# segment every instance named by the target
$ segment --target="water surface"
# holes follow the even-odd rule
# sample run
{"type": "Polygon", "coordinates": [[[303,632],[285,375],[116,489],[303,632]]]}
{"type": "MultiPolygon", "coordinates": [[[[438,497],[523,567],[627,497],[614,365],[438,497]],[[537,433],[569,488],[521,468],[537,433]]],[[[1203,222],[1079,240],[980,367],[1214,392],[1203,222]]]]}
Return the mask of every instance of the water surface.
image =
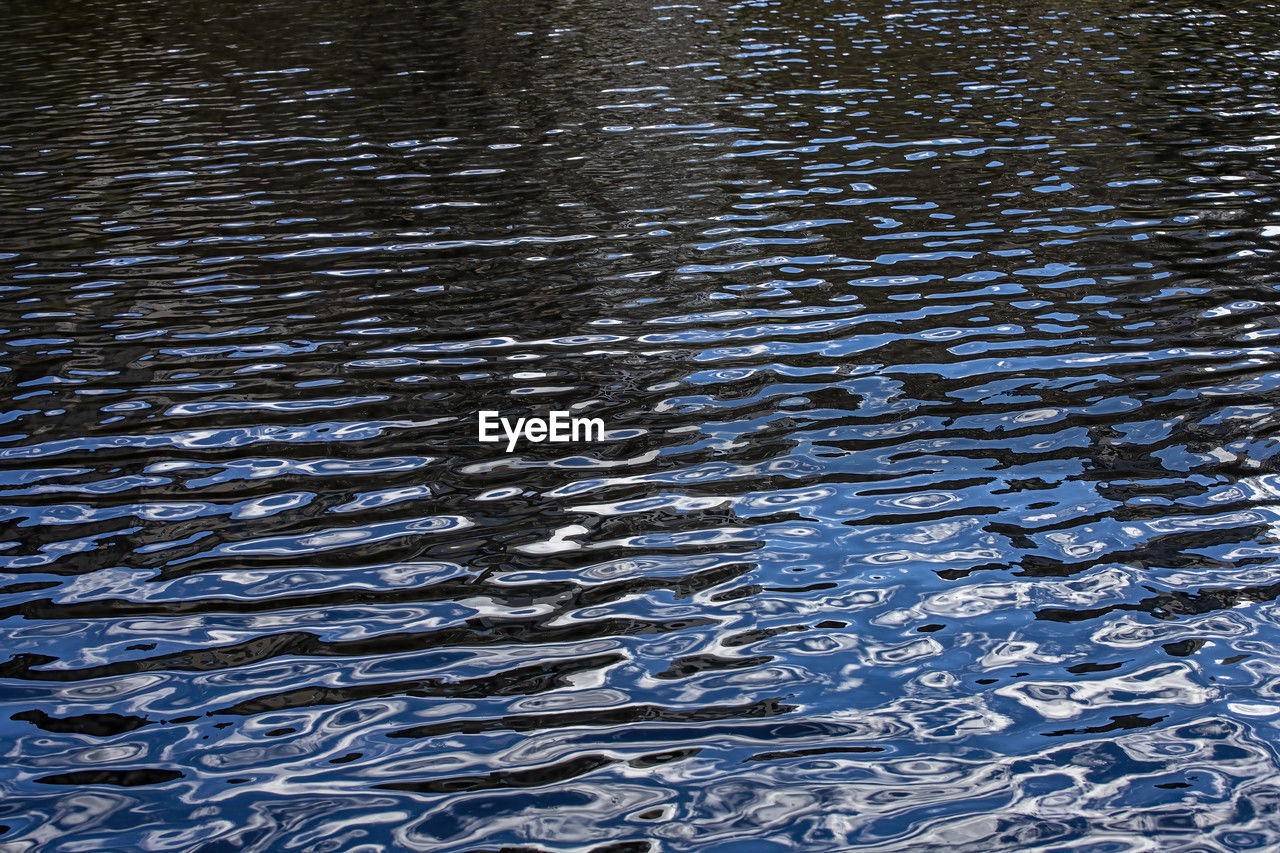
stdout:
{"type": "Polygon", "coordinates": [[[269,1],[254,4],[56,0],[10,5],[0,38],[2,226],[0,497],[0,850],[9,851],[437,851],[441,853],[770,853],[774,851],[1265,850],[1280,847],[1280,683],[1277,251],[1280,247],[1280,7],[1264,1],[1182,6],[1136,0],[871,0],[269,1]],[[501,446],[475,441],[479,409],[523,417],[566,408],[610,425],[605,444],[501,446]]]}

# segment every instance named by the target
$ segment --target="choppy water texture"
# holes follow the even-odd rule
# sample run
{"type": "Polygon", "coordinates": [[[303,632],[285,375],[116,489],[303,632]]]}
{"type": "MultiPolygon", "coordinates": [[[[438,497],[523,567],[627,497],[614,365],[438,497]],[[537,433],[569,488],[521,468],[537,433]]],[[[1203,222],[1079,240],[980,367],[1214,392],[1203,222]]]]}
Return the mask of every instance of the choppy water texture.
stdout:
{"type": "Polygon", "coordinates": [[[4,254],[0,561],[0,848],[4,851],[437,851],[770,853],[774,851],[1275,850],[1280,843],[1280,610],[1277,257],[1280,246],[1280,7],[1267,3],[724,0],[112,2],[9,3],[0,35],[4,254]],[[608,443],[504,448],[475,440],[478,410],[525,416],[566,408],[608,421],[608,443]]]}

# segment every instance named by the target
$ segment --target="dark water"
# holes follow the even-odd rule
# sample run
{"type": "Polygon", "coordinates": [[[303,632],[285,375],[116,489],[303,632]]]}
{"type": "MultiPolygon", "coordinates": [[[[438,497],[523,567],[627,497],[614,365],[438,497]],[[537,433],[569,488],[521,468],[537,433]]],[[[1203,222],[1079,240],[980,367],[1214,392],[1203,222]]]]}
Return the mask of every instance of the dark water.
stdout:
{"type": "Polygon", "coordinates": [[[0,602],[0,851],[594,851],[1275,850],[1280,843],[1280,480],[1279,476],[1280,7],[1273,3],[704,0],[114,2],[6,3],[0,93],[3,251],[0,602]],[[567,408],[608,422],[605,444],[498,446],[476,442],[478,410],[526,416],[567,408]]]}

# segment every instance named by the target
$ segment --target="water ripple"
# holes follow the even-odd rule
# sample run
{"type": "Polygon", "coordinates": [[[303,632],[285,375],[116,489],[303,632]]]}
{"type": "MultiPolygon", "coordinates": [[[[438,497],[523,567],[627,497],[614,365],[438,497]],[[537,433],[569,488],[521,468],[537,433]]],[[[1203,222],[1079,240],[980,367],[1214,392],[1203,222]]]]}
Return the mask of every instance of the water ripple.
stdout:
{"type": "Polygon", "coordinates": [[[9,10],[0,166],[7,178],[0,314],[0,600],[1,846],[5,851],[525,851],[529,853],[1277,849],[1279,679],[1280,495],[1276,289],[1280,228],[1274,4],[1022,4],[733,0],[676,4],[339,4],[286,0],[217,9],[185,1],[80,7],[61,0],[9,10]],[[603,443],[494,445],[476,440],[478,411],[528,418],[557,408],[607,423],[603,443]]]}

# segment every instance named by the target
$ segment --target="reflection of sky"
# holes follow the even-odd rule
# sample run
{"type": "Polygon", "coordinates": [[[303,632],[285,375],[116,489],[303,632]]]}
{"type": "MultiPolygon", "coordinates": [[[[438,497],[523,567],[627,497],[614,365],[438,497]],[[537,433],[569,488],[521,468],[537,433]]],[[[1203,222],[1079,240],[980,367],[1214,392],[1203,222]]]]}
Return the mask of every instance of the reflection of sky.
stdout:
{"type": "Polygon", "coordinates": [[[1,41],[19,80],[0,105],[18,143],[0,151],[13,194],[0,329],[10,410],[0,413],[0,567],[0,736],[0,849],[286,850],[589,853],[899,850],[1274,848],[1276,523],[1274,326],[1275,182],[1269,9],[1236,5],[1206,14],[1112,4],[852,3],[322,3],[277,0],[240,8],[104,4],[93,19],[57,6],[16,9],[1,41]],[[477,409],[521,417],[557,409],[606,420],[609,441],[580,446],[521,444],[514,453],[474,441],[477,409]]]}

